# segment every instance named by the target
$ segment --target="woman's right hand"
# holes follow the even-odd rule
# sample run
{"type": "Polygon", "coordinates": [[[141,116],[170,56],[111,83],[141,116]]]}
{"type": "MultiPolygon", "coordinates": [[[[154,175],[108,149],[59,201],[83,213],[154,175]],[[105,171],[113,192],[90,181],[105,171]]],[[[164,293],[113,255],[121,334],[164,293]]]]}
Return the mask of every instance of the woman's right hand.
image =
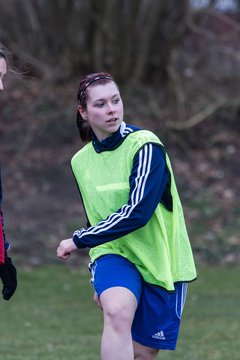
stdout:
{"type": "Polygon", "coordinates": [[[70,257],[71,253],[78,250],[78,249],[71,238],[70,239],[62,240],[59,245],[57,249],[57,255],[60,259],[65,260],[66,260],[70,257]]]}
{"type": "Polygon", "coordinates": [[[93,299],[94,301],[101,310],[103,310],[100,300],[96,292],[95,291],[93,299]]]}

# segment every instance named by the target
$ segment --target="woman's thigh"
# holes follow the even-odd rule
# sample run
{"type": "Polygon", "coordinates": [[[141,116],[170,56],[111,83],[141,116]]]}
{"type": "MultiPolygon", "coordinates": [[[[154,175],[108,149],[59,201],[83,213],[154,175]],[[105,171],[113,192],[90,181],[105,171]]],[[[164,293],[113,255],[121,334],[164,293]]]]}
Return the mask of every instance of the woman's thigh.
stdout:
{"type": "MultiPolygon", "coordinates": [[[[139,303],[142,292],[142,287],[143,283],[142,278],[139,272],[134,264],[133,264],[124,257],[113,254],[109,254],[101,257],[94,262],[91,267],[92,277],[92,282],[99,299],[100,299],[102,293],[110,289],[117,288],[117,287],[126,289],[121,291],[121,293],[128,294],[128,291],[132,293],[136,299],[137,303],[139,303]]],[[[111,290],[112,295],[115,297],[115,291],[111,290]]],[[[117,293],[119,292],[117,289],[117,293]]]]}

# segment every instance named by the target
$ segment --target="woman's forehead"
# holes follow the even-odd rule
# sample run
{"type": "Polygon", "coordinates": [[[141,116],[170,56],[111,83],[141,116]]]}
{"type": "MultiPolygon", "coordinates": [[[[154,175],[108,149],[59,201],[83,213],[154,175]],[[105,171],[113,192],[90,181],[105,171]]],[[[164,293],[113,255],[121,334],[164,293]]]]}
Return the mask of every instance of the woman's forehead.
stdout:
{"type": "Polygon", "coordinates": [[[99,99],[112,97],[119,94],[119,91],[115,83],[113,82],[109,82],[105,84],[94,84],[94,85],[89,87],[88,89],[88,93],[89,99],[91,99],[93,101],[99,99]]]}

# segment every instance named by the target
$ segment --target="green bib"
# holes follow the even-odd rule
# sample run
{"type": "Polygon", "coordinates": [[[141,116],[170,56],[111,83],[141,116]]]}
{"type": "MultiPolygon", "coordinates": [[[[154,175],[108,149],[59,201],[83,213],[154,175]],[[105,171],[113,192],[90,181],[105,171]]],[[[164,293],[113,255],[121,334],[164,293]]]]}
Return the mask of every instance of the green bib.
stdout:
{"type": "MultiPolygon", "coordinates": [[[[168,211],[160,202],[147,225],[121,238],[95,247],[90,250],[90,256],[92,261],[105,254],[119,254],[135,264],[146,282],[164,287],[168,290],[174,290],[174,282],[181,281],[190,281],[196,278],[196,271],[191,248],[186,228],[181,204],[178,194],[169,158],[166,153],[166,161],[171,177],[171,193],[173,200],[173,211],[168,211]]],[[[139,150],[147,143],[152,143],[163,146],[159,139],[151,132],[146,130],[139,130],[128,135],[121,145],[113,150],[96,153],[91,142],[73,156],[71,166],[80,190],[87,215],[91,225],[95,225],[120,209],[123,205],[128,203],[129,191],[129,179],[132,169],[134,157],[139,150]]]]}

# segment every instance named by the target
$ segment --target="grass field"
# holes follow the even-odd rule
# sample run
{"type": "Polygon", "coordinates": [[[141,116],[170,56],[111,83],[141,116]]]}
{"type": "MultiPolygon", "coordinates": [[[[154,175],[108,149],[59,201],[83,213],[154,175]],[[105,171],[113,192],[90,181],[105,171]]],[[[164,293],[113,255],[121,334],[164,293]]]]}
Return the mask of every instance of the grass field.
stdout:
{"type": "MultiPolygon", "coordinates": [[[[19,287],[13,299],[8,302],[0,301],[0,360],[94,360],[99,359],[99,348],[102,323],[102,314],[92,302],[92,290],[89,284],[89,274],[84,266],[77,269],[71,269],[64,262],[59,265],[31,269],[19,268],[19,287]]],[[[184,312],[177,350],[173,352],[167,351],[160,352],[159,359],[198,360],[239,360],[240,348],[240,315],[239,308],[240,290],[239,285],[240,267],[229,268],[225,267],[209,268],[202,266],[198,266],[199,278],[189,288],[186,306],[184,312]]]]}

